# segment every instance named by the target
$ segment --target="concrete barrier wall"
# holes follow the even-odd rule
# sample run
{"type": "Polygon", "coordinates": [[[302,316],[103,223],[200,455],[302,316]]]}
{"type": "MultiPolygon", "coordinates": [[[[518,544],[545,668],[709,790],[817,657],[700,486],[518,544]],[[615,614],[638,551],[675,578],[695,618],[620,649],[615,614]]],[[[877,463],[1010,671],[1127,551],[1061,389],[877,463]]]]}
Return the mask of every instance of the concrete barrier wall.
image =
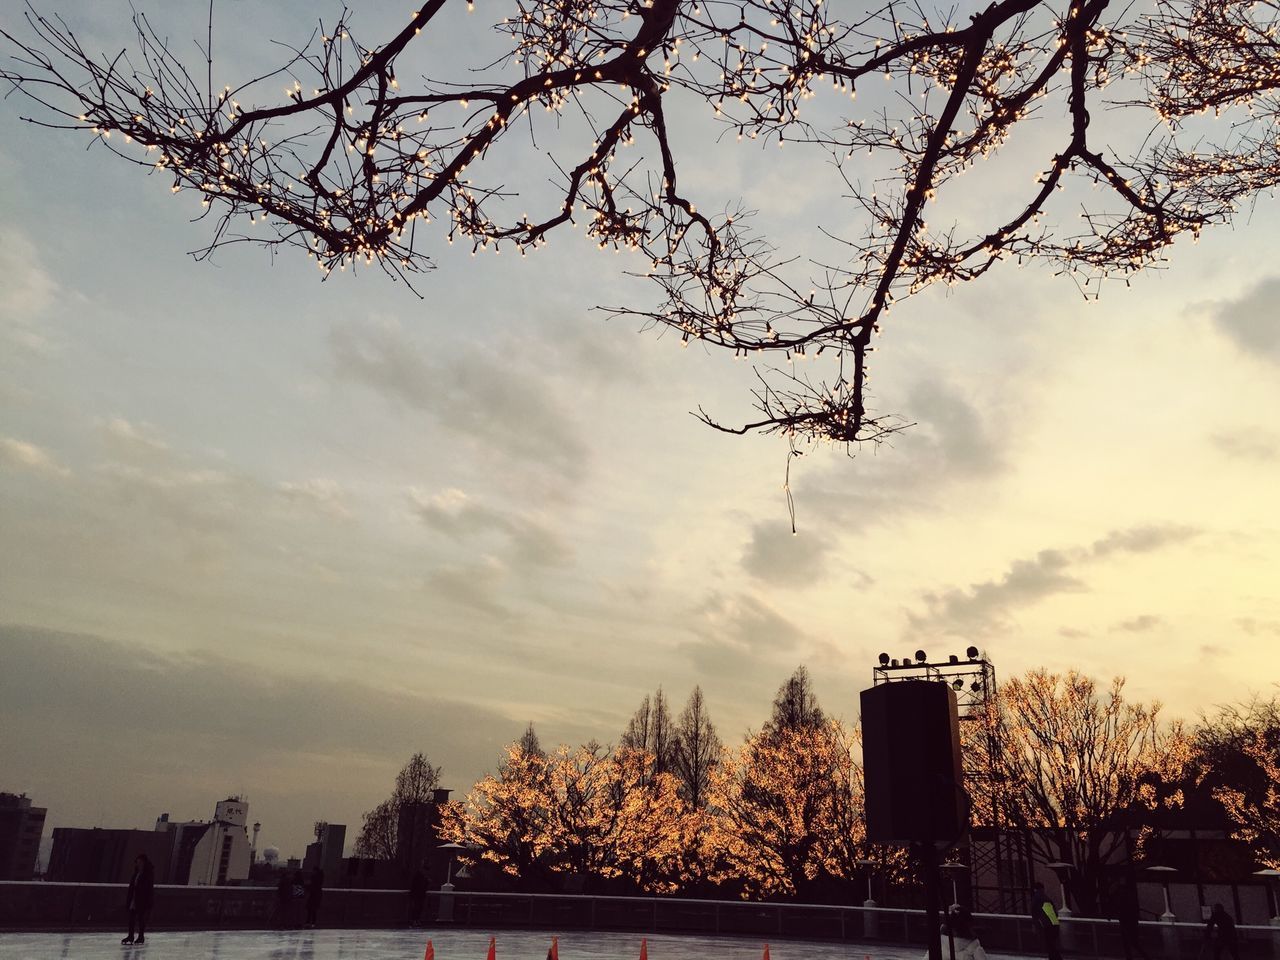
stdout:
{"type": "MultiPolygon", "coordinates": [[[[926,928],[923,912],[914,910],[655,898],[518,894],[456,893],[449,895],[431,892],[422,918],[426,927],[449,925],[497,930],[503,928],[632,930],[642,932],[693,933],[920,945],[922,954],[926,928]]],[[[126,886],[119,884],[33,883],[0,882],[0,930],[59,931],[82,929],[124,929],[126,886]]],[[[154,929],[257,929],[300,925],[304,910],[303,901],[290,901],[282,916],[277,916],[275,887],[158,887],[150,926],[154,929]]],[[[407,924],[409,904],[406,891],[331,889],[324,892],[318,920],[323,927],[393,927],[407,924]]],[[[1166,960],[1208,960],[1200,924],[1143,923],[1142,936],[1148,955],[1166,960]]],[[[1038,934],[1028,917],[988,914],[974,917],[984,947],[996,952],[1042,955],[1038,934]]],[[[1062,921],[1063,952],[1074,957],[1121,957],[1119,930],[1114,922],[1074,918],[1062,921]]],[[[1241,956],[1247,960],[1280,960],[1280,927],[1239,927],[1241,956]]]]}

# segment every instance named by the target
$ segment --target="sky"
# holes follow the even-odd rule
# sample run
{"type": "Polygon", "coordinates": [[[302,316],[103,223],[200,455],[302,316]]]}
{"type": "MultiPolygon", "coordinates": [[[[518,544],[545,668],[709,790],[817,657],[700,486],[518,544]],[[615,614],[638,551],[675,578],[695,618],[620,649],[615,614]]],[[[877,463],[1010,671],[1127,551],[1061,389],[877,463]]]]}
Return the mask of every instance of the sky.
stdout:
{"type": "MultiPolygon", "coordinates": [[[[777,687],[803,663],[826,710],[852,721],[878,653],[987,651],[1001,677],[1038,667],[1128,678],[1127,693],[1183,718],[1259,692],[1270,696],[1280,669],[1280,426],[1280,274],[1265,254],[1280,240],[1280,211],[1268,197],[1230,226],[1175,248],[1165,268],[1107,286],[1096,303],[1049,270],[1006,267],[967,287],[920,296],[893,309],[875,357],[874,402],[916,424],[877,448],[810,448],[790,466],[798,532],[792,535],[784,490],[786,441],[715,433],[689,414],[701,407],[728,421],[749,417],[750,366],[595,310],[650,296],[624,260],[568,232],[531,258],[480,256],[444,244],[414,294],[375,271],[322,280],[306,258],[235,246],[202,263],[187,255],[209,238],[196,201],[74,136],[20,123],[27,108],[12,96],[0,104],[0,763],[0,790],[24,791],[49,810],[49,826],[149,827],[158,814],[205,819],[225,794],[244,794],[266,844],[300,854],[315,819],[358,825],[415,750],[444,767],[443,785],[464,793],[532,721],[545,744],[614,741],[643,696],[661,685],[676,711],[697,684],[726,743],[761,725],[777,687]]],[[[819,256],[818,227],[853,233],[857,222],[829,168],[813,154],[717,142],[705,109],[675,115],[687,191],[752,208],[781,249],[819,256]]],[[[231,81],[273,56],[265,38],[297,38],[315,7],[290,1],[267,11],[233,2],[216,8],[230,48],[216,62],[231,81]]],[[[59,7],[91,48],[126,44],[127,4],[70,0],[59,7]]],[[[484,48],[482,18],[451,20],[440,69],[484,48]]],[[[178,39],[203,33],[204,3],[157,6],[178,39]]],[[[999,200],[999,181],[988,176],[959,201],[971,208],[999,200]]],[[[367,43],[387,14],[355,11],[367,43]]],[[[1051,142],[1033,126],[1014,154],[1051,142]]]]}

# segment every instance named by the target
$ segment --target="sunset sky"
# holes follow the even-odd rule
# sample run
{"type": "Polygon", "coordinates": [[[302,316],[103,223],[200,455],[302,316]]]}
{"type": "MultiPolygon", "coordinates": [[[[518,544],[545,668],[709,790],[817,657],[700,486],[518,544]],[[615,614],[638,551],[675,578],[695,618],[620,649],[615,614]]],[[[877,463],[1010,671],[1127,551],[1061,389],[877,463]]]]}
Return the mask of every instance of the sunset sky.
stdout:
{"type": "MultiPolygon", "coordinates": [[[[643,695],[661,684],[676,710],[698,683],[727,743],[763,722],[775,689],[799,663],[810,667],[824,708],[851,721],[877,653],[988,651],[1002,677],[1037,666],[1127,677],[1132,696],[1163,701],[1179,717],[1273,688],[1280,671],[1280,271],[1280,205],[1265,197],[1235,224],[1176,247],[1165,269],[1107,285],[1096,303],[1047,269],[1004,266],[976,284],[907,301],[889,315],[873,366],[875,403],[917,424],[876,449],[811,448],[790,466],[799,533],[792,535],[784,492],[785,440],[717,434],[689,415],[700,406],[730,422],[749,416],[750,365],[612,320],[591,308],[653,298],[628,261],[565,231],[528,260],[443,246],[415,296],[373,269],[324,281],[305,257],[232,246],[203,264],[186,255],[210,237],[197,201],[71,134],[19,123],[30,107],[13,95],[0,108],[0,782],[49,808],[50,826],[149,826],[158,814],[204,819],[222,795],[244,793],[265,842],[299,854],[317,818],[357,826],[415,749],[445,767],[444,785],[464,792],[532,720],[546,744],[615,739],[643,695]]],[[[712,131],[681,167],[687,191],[756,209],[780,248],[805,255],[818,227],[857,232],[836,176],[802,149],[715,144],[712,131]]],[[[260,67],[270,48],[228,49],[237,33],[302,40],[315,15],[300,1],[266,13],[235,2],[220,6],[228,82],[260,67]]],[[[129,41],[126,3],[57,3],[90,48],[119,49],[129,41]]],[[[193,59],[206,4],[154,5],[193,59]]],[[[384,15],[355,13],[367,43],[388,28],[384,15]]],[[[690,105],[683,128],[694,142],[710,122],[690,105]]],[[[455,29],[484,31],[483,10],[455,29]]]]}

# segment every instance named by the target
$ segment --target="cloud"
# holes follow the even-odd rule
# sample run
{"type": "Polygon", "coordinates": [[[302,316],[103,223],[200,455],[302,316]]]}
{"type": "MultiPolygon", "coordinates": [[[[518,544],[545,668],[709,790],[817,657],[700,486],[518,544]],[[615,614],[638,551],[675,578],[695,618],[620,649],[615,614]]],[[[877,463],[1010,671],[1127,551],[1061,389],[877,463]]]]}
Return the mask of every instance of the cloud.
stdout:
{"type": "Polygon", "coordinates": [[[1277,305],[1280,301],[1280,276],[1263,280],[1236,300],[1215,302],[1211,308],[1211,318],[1216,327],[1243,351],[1253,356],[1275,363],[1280,363],[1280,315],[1277,311],[1277,305]]]}
{"type": "Polygon", "coordinates": [[[351,512],[347,504],[347,495],[345,489],[336,481],[325,478],[313,478],[300,482],[281,481],[277,486],[278,492],[285,500],[309,506],[321,512],[336,518],[345,520],[351,518],[351,512]]]}
{"type": "Polygon", "coordinates": [[[338,377],[368,387],[391,401],[425,413],[445,429],[466,440],[493,449],[530,464],[543,464],[560,475],[576,478],[584,470],[589,451],[572,424],[569,412],[542,376],[521,363],[519,350],[502,355],[474,347],[452,347],[447,358],[429,357],[396,326],[369,324],[335,328],[329,343],[338,377]]]}
{"type": "Polygon", "coordinates": [[[163,655],[132,643],[0,623],[0,648],[5,651],[5,668],[0,673],[0,770],[26,784],[35,769],[44,777],[39,798],[63,824],[90,825],[112,803],[105,826],[126,825],[175,807],[200,816],[224,790],[245,789],[271,836],[295,831],[300,846],[312,818],[348,822],[351,840],[362,813],[388,793],[395,770],[417,749],[445,768],[451,786],[464,787],[499,755],[501,746],[517,737],[525,719],[459,700],[363,683],[350,677],[325,675],[322,663],[301,660],[285,674],[202,651],[163,655]],[[271,794],[283,779],[273,808],[256,800],[271,794]]]}
{"type": "Polygon", "coordinates": [[[732,595],[713,593],[692,610],[691,627],[697,639],[680,643],[679,648],[704,675],[723,677],[754,673],[779,657],[792,658],[808,638],[804,631],[766,603],[753,595],[741,593],[732,595]]]}
{"type": "Polygon", "coordinates": [[[1258,636],[1271,635],[1280,637],[1280,621],[1274,620],[1264,620],[1251,617],[1243,617],[1236,620],[1236,624],[1246,633],[1252,636],[1258,636]]]}
{"type": "Polygon", "coordinates": [[[1280,455],[1280,439],[1273,433],[1259,429],[1222,432],[1214,434],[1209,438],[1212,445],[1221,453],[1229,458],[1264,463],[1274,462],[1280,455]]]}
{"type": "Polygon", "coordinates": [[[952,486],[994,476],[1005,468],[1006,460],[995,429],[981,416],[976,407],[949,384],[938,379],[916,382],[903,405],[916,424],[886,442],[886,452],[878,455],[876,447],[866,449],[856,457],[852,470],[845,463],[817,478],[799,480],[796,495],[802,522],[805,510],[812,510],[848,531],[862,530],[912,512],[935,509],[944,490],[952,486]]]}
{"type": "Polygon", "coordinates": [[[1003,626],[1010,610],[1029,605],[1050,595],[1066,592],[1078,592],[1086,589],[1083,583],[1067,571],[1072,562],[1068,554],[1058,550],[1042,550],[1032,558],[1015,561],[1001,579],[972,584],[968,589],[954,589],[939,593],[926,593],[923,599],[926,609],[923,614],[908,614],[913,632],[940,630],[949,633],[988,633],[1003,626]]]}
{"type": "Polygon", "coordinates": [[[1148,553],[1183,542],[1197,535],[1199,531],[1192,527],[1181,525],[1144,525],[1109,532],[1106,536],[1094,542],[1089,552],[1092,557],[1103,558],[1115,553],[1148,553]]]}
{"type": "Polygon", "coordinates": [[[57,351],[58,343],[46,328],[35,322],[46,312],[58,293],[58,286],[52,275],[43,267],[38,249],[22,233],[10,228],[2,228],[0,232],[0,276],[5,280],[0,286],[0,332],[12,347],[29,354],[48,355],[57,351]]]}
{"type": "Polygon", "coordinates": [[[789,524],[776,521],[763,521],[752,528],[752,538],[745,550],[741,561],[744,569],[755,578],[784,586],[814,585],[825,578],[828,572],[825,560],[831,546],[830,541],[810,530],[794,535],[789,524]]]}
{"type": "Polygon", "coordinates": [[[1147,632],[1163,625],[1165,621],[1163,617],[1151,614],[1142,614],[1118,623],[1116,628],[1123,631],[1136,633],[1147,632]]]}
{"type": "Polygon", "coordinates": [[[155,428],[149,424],[135,424],[122,417],[116,416],[106,421],[103,427],[106,437],[120,449],[132,454],[140,450],[163,453],[169,451],[169,445],[160,438],[155,428]]]}
{"type": "Polygon", "coordinates": [[[538,568],[568,566],[572,561],[572,548],[562,537],[545,525],[522,515],[489,507],[475,501],[461,490],[450,488],[434,496],[416,489],[409,492],[416,513],[425,525],[459,543],[482,541],[495,534],[506,542],[508,554],[515,565],[538,568]]]}
{"type": "Polygon", "coordinates": [[[459,606],[473,610],[499,620],[508,621],[515,618],[515,612],[500,599],[504,591],[507,571],[501,563],[493,558],[486,558],[479,563],[445,565],[429,572],[425,580],[425,588],[440,602],[459,606]]]}
{"type": "Polygon", "coordinates": [[[29,442],[10,437],[0,437],[0,462],[20,469],[51,476],[69,476],[71,471],[57,462],[47,450],[29,442]]]}
{"type": "MultiPolygon", "coordinates": [[[[1195,528],[1178,525],[1146,525],[1112,531],[1086,547],[1041,550],[1032,557],[1015,560],[1001,578],[971,584],[967,587],[923,594],[923,611],[907,611],[909,634],[988,634],[1008,628],[1012,612],[1054,595],[1087,591],[1087,587],[1074,568],[1122,554],[1143,554],[1181,543],[1197,535],[1195,528]]],[[[1146,629],[1155,624],[1148,624],[1137,629],[1146,629]]]]}

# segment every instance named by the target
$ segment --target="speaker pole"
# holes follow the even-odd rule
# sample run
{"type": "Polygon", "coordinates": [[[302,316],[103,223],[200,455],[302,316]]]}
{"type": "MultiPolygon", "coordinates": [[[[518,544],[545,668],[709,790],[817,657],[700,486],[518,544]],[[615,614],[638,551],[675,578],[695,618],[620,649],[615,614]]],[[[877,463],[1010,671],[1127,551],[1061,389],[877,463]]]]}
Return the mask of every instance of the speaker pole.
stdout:
{"type": "Polygon", "coordinates": [[[924,901],[927,930],[928,960],[942,960],[939,911],[940,903],[940,875],[937,850],[935,843],[928,841],[917,844],[918,856],[923,869],[924,889],[924,901]]]}

